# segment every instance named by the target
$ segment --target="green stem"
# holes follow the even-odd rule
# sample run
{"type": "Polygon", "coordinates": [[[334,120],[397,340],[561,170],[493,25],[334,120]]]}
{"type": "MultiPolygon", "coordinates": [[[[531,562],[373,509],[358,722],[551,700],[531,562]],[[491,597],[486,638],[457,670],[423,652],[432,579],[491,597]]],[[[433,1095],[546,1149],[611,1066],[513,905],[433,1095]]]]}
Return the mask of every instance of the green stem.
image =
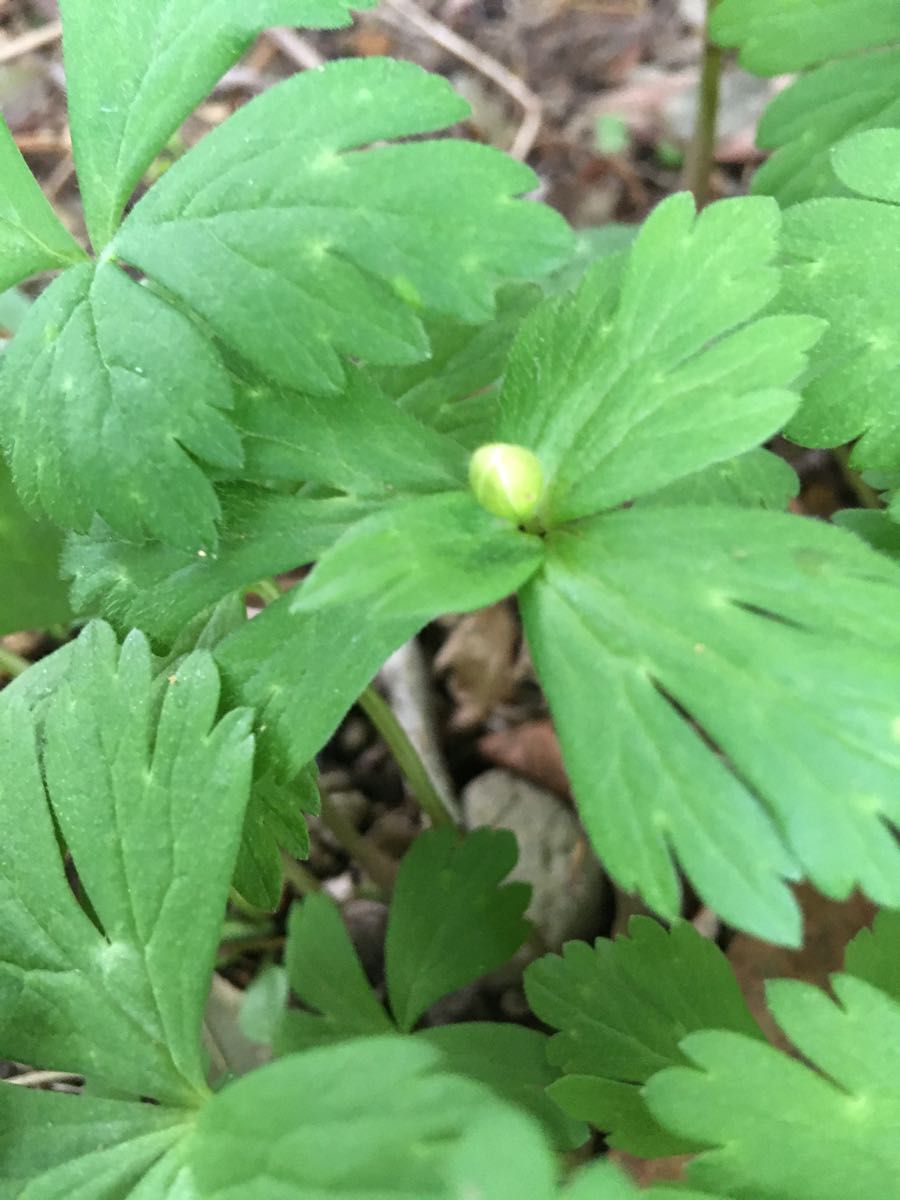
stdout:
{"type": "Polygon", "coordinates": [[[710,22],[712,14],[720,0],[707,0],[707,10],[697,116],[692,139],[686,159],[683,180],[684,187],[693,193],[698,210],[709,201],[710,181],[714,158],[716,129],[719,103],[720,83],[723,56],[721,49],[712,42],[710,36],[710,22]]]}
{"type": "Polygon", "coordinates": [[[396,880],[397,864],[385,854],[372,842],[358,831],[354,826],[332,802],[324,791],[321,797],[321,820],[348,854],[352,858],[365,870],[386,896],[390,897],[396,880]]]}
{"type": "Polygon", "coordinates": [[[305,866],[283,850],[281,856],[283,874],[297,894],[303,896],[321,890],[321,882],[305,866]]]}
{"type": "Polygon", "coordinates": [[[0,676],[4,675],[14,679],[25,672],[32,665],[29,661],[4,646],[0,643],[0,676]]]}
{"type": "Polygon", "coordinates": [[[276,582],[269,578],[262,578],[245,591],[256,595],[267,604],[275,602],[281,597],[282,593],[276,582]]]}
{"type": "Polygon", "coordinates": [[[419,804],[435,826],[457,824],[434,784],[418,752],[385,699],[370,685],[361,695],[358,702],[383,739],[407,780],[419,804]]]}

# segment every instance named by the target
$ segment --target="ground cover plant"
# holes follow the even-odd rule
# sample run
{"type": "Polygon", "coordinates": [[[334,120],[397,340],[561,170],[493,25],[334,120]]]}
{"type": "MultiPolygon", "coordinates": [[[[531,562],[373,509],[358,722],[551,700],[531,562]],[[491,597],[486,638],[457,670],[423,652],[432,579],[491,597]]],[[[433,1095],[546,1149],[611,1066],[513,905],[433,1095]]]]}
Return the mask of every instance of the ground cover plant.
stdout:
{"type": "Polygon", "coordinates": [[[685,1182],[645,1193],[742,1200],[849,1200],[900,1195],[900,395],[897,62],[900,16],[889,0],[725,0],[712,6],[701,127],[714,115],[716,47],[735,47],[751,71],[801,74],[765,114],[759,138],[775,150],[747,194],[700,207],[688,191],[662,201],[636,231],[597,240],[587,257],[560,216],[532,198],[532,171],[490,147],[445,135],[466,110],[444,79],[389,57],[345,59],[293,76],[252,100],[144,187],[148,170],[189,114],[266,26],[336,27],[352,19],[341,1],[61,0],[72,140],[90,245],[65,230],[0,121],[0,290],[52,272],[35,300],[9,291],[0,318],[14,334],[0,359],[1,632],[78,620],[82,630],[0,692],[0,1055],[85,1079],[79,1096],[0,1084],[0,1198],[295,1200],[621,1200],[644,1193],[613,1165],[594,1159],[592,1137],[642,1158],[690,1155],[685,1182]],[[439,616],[476,610],[515,594],[537,677],[553,714],[580,819],[609,876],[656,915],[634,917],[624,936],[537,955],[511,833],[462,827],[367,686],[390,654],[439,616]],[[316,758],[360,695],[412,779],[427,822],[391,879],[384,995],[374,990],[334,902],[313,890],[289,912],[284,961],[262,969],[246,992],[239,1029],[214,1045],[209,998],[229,898],[245,912],[273,911],[308,847],[306,816],[319,811],[316,758]],[[852,943],[828,990],[786,979],[768,987],[767,1007],[796,1054],[768,1042],[720,949],[681,917],[688,890],[733,929],[790,947],[803,940],[797,882],[839,900],[858,890],[883,911],[852,943]],[[873,505],[825,523],[788,512],[797,477],[767,445],[779,433],[806,447],[845,447],[873,505]],[[422,1022],[433,1006],[530,947],[524,986],[535,1022],[422,1022]],[[246,595],[269,601],[248,620],[246,595]]]}

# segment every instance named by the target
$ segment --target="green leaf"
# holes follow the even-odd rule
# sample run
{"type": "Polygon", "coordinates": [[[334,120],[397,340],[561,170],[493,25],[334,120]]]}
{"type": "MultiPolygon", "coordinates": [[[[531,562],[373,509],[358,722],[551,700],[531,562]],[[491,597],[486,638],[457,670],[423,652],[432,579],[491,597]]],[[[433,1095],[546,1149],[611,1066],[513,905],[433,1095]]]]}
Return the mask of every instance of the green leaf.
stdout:
{"type": "Polygon", "coordinates": [[[252,744],[248,737],[249,714],[234,711],[214,726],[219,696],[218,680],[209,656],[200,652],[186,660],[169,681],[160,707],[152,692],[150,652],[141,635],[132,635],[119,650],[108,627],[95,623],[81,635],[69,671],[46,708],[41,762],[37,756],[33,721],[19,694],[6,692],[0,702],[0,737],[5,774],[0,785],[0,880],[3,918],[0,928],[0,1052],[12,1058],[84,1074],[94,1084],[179,1107],[196,1105],[206,1092],[199,1032],[249,784],[252,744]],[[57,829],[72,855],[90,918],[69,889],[57,840],[57,829]]]}
{"type": "Polygon", "coordinates": [[[96,512],[123,537],[138,540],[148,534],[193,551],[214,545],[219,507],[211,484],[195,458],[214,466],[235,468],[242,461],[239,437],[222,410],[231,406],[230,380],[209,343],[187,318],[110,263],[75,267],[56,280],[32,307],[27,320],[5,354],[0,380],[0,427],[18,489],[27,505],[42,508],[57,524],[85,531],[96,512]]]}
{"type": "Polygon", "coordinates": [[[344,391],[340,397],[304,395],[261,382],[238,388],[235,421],[243,436],[247,459],[240,476],[266,483],[316,482],[356,496],[389,496],[401,492],[434,492],[465,484],[467,455],[461,445],[427,427],[384,395],[361,371],[350,371],[344,391]]]}
{"type": "Polygon", "coordinates": [[[701,937],[689,923],[679,922],[667,933],[655,920],[633,916],[627,938],[597,939],[593,948],[578,940],[565,945],[562,956],[548,955],[528,966],[525,976],[526,995],[533,1011],[544,1023],[560,1031],[550,1040],[549,1059],[565,1072],[563,1078],[550,1086],[550,1094],[571,1116],[586,1119],[604,1131],[608,1145],[645,1158],[692,1152],[694,1143],[672,1136],[653,1119],[642,1098],[640,1087],[662,1068],[689,1062],[678,1046],[686,1032],[713,1027],[761,1038],[727,960],[715,944],[701,937]]]}
{"type": "Polygon", "coordinates": [[[489,148],[453,139],[408,142],[364,150],[368,144],[438,130],[464,117],[467,108],[443,80],[404,62],[373,58],[333,62],[320,71],[300,73],[254,99],[169,169],[128,218],[114,242],[115,252],[147,273],[201,314],[215,332],[267,376],[301,390],[336,391],[344,385],[343,355],[381,364],[411,362],[427,357],[427,339],[410,302],[476,322],[492,316],[494,289],[507,278],[544,272],[558,262],[570,247],[570,234],[561,219],[545,207],[514,198],[535,186],[531,170],[489,148]]]}
{"type": "MultiPolygon", "coordinates": [[[[832,520],[839,526],[850,530],[875,549],[900,562],[900,525],[898,521],[900,512],[895,516],[893,512],[868,509],[846,509],[834,514],[832,520]]],[[[895,499],[894,506],[899,502],[895,499]]]]}
{"type": "Polygon", "coordinates": [[[275,910],[280,902],[283,884],[281,849],[299,859],[306,859],[309,854],[309,835],[305,815],[318,813],[320,805],[315,766],[309,766],[292,781],[282,783],[269,772],[254,782],[245,816],[240,848],[234,874],[234,887],[249,903],[261,909],[275,910]]]}
{"type": "Polygon", "coordinates": [[[678,1185],[653,1187],[642,1190],[626,1175],[607,1162],[599,1161],[579,1172],[573,1183],[561,1193],[561,1200],[712,1200],[711,1194],[678,1185]]]}
{"type": "Polygon", "coordinates": [[[24,161],[6,123],[0,114],[0,293],[36,273],[68,266],[83,259],[84,253],[56,216],[24,161]]]}
{"type": "Polygon", "coordinates": [[[900,204],[900,164],[897,159],[900,154],[900,129],[871,129],[843,141],[834,151],[835,170],[842,181],[852,190],[864,196],[889,203],[900,204]]]}
{"type": "Polygon", "coordinates": [[[548,1037],[539,1031],[514,1024],[501,1024],[494,1022],[465,1022],[420,1030],[415,1036],[440,1050],[445,1065],[451,1072],[482,1082],[502,1099],[528,1112],[539,1121],[557,1149],[563,1151],[577,1148],[587,1140],[588,1132],[583,1123],[565,1115],[546,1090],[559,1077],[559,1072],[548,1064],[546,1053],[548,1037]]]}
{"type": "MultiPolygon", "coordinates": [[[[123,12],[119,0],[62,0],[66,72],[75,158],[91,237],[98,251],[111,239],[126,203],[145,170],[178,127],[247,48],[260,30],[280,24],[330,28],[350,23],[344,0],[246,0],[238,7],[226,0],[192,6],[172,0],[145,0],[123,12]]],[[[358,8],[369,7],[368,0],[359,0],[358,8]]]]}
{"type": "Polygon", "coordinates": [[[139,627],[160,647],[170,647],[193,618],[232,592],[250,586],[262,578],[290,570],[317,558],[356,521],[370,512],[370,504],[344,498],[315,499],[282,495],[250,487],[231,486],[221,490],[222,534],[217,551],[199,554],[154,544],[125,542],[96,521],[89,536],[70,538],[63,560],[64,573],[74,577],[72,601],[78,611],[100,608],[104,616],[120,630],[139,627]]]}
{"type": "Polygon", "coordinates": [[[896,80],[900,62],[900,10],[892,0],[722,0],[712,17],[711,35],[722,45],[740,47],[742,65],[759,74],[774,75],[815,67],[775,97],[764,114],[757,132],[760,146],[776,151],[754,177],[753,190],[774,196],[785,206],[817,196],[838,194],[843,190],[831,166],[831,150],[841,139],[858,130],[900,123],[896,80]]]}
{"type": "MultiPolygon", "coordinates": [[[[900,455],[896,413],[900,395],[897,382],[900,363],[894,295],[900,280],[900,206],[880,200],[835,198],[797,205],[785,214],[783,246],[787,263],[780,305],[785,309],[814,313],[828,320],[828,330],[813,354],[802,407],[787,431],[792,439],[810,446],[835,446],[862,436],[852,455],[851,464],[858,468],[896,470],[900,455]]],[[[896,168],[882,157],[886,147],[898,148],[900,133],[883,132],[858,135],[834,156],[846,184],[890,198],[895,189],[896,168]]]]}
{"type": "Polygon", "coordinates": [[[890,826],[900,826],[897,723],[900,664],[896,615],[900,571],[886,559],[838,529],[783,514],[687,506],[624,510],[551,535],[545,569],[524,589],[522,605],[532,656],[551,703],[582,819],[608,870],[626,890],[638,889],[653,908],[668,917],[679,913],[679,887],[673,860],[676,856],[698,893],[729,922],[771,940],[796,943],[800,931],[794,901],[781,881],[802,871],[825,894],[843,899],[857,884],[878,903],[900,905],[900,849],[890,826]]]}
{"type": "Polygon", "coordinates": [[[371,988],[339,911],[329,898],[321,894],[312,894],[293,907],[289,918],[286,963],[292,991],[314,1013],[292,1009],[284,1013],[281,1027],[276,1034],[275,1043],[279,1055],[316,1045],[361,1036],[393,1032],[393,1025],[371,988]]]}
{"type": "Polygon", "coordinates": [[[573,296],[546,302],[527,320],[513,348],[500,401],[501,413],[497,440],[527,446],[539,456],[549,481],[543,515],[550,524],[579,518],[656,490],[676,480],[748,450],[776,432],[795,409],[799,399],[786,388],[805,366],[804,351],[820,336],[821,323],[802,317],[753,319],[778,291],[779,272],[768,265],[776,250],[779,216],[775,203],[761,198],[720,202],[695,215],[692,198],[679,194],[660,205],[644,225],[630,252],[601,259],[573,296]],[[698,291],[700,276],[710,284],[698,291]]]}
{"type": "Polygon", "coordinates": [[[2,1084],[0,1088],[0,1160],[3,1164],[0,1200],[15,1200],[27,1196],[29,1200],[102,1200],[136,1195],[135,1186],[186,1132],[185,1114],[155,1105],[137,1104],[26,1089],[2,1084]]]}
{"type": "Polygon", "coordinates": [[[69,620],[71,615],[65,588],[59,577],[58,565],[62,547],[60,534],[47,523],[33,519],[22,507],[5,465],[0,459],[0,634],[23,629],[36,629],[69,620]]]}
{"type": "Polygon", "coordinates": [[[884,910],[877,915],[872,926],[859,932],[847,946],[844,968],[846,973],[866,981],[900,1003],[900,912],[884,910]]]}
{"type": "Polygon", "coordinates": [[[690,475],[685,476],[653,493],[639,498],[635,504],[672,505],[692,504],[703,505],[725,504],[784,511],[799,491],[799,479],[790,465],[778,455],[762,448],[758,448],[746,452],[738,457],[714,464],[690,475]]]}
{"type": "Polygon", "coordinates": [[[711,33],[721,45],[739,47],[742,66],[758,74],[774,75],[801,70],[830,58],[885,44],[900,36],[900,17],[894,0],[721,0],[713,17],[711,33]]]}
{"type": "Polygon", "coordinates": [[[288,1002],[290,989],[286,970],[280,965],[269,963],[258,972],[244,990],[239,1019],[239,1027],[242,1034],[255,1043],[271,1044],[282,1018],[285,1006],[288,1002]]]}
{"type": "MultiPolygon", "coordinates": [[[[895,83],[900,69],[900,48],[884,50],[826,64],[803,77],[774,98],[760,120],[757,139],[761,147],[775,150],[753,178],[753,191],[775,196],[783,206],[821,196],[833,196],[845,193],[832,159],[833,148],[843,139],[858,131],[900,123],[900,101],[895,83]]],[[[900,39],[900,19],[895,36],[900,39]]]]}
{"type": "Polygon", "coordinates": [[[460,440],[471,450],[492,437],[493,393],[485,394],[502,376],[508,353],[522,319],[540,299],[540,289],[531,284],[508,284],[499,290],[496,297],[496,316],[486,323],[478,324],[456,321],[434,314],[424,314],[422,318],[431,348],[431,354],[427,362],[404,366],[366,367],[366,373],[403,409],[420,420],[460,440]]]}
{"type": "Polygon", "coordinates": [[[780,979],[767,988],[768,1005],[790,1041],[818,1071],[772,1048],[733,1033],[712,1031],[690,1034],[681,1047],[697,1068],[675,1068],[655,1076],[646,1087],[646,1099],[656,1118],[677,1134],[714,1147],[691,1162],[689,1182],[712,1190],[753,1200],[786,1195],[793,1200],[869,1200],[874,1196],[895,1200],[900,1194],[900,1005],[883,993],[850,975],[832,978],[835,1000],[811,985],[780,979]]]}
{"type": "Polygon", "coordinates": [[[376,1200],[450,1200],[462,1194],[446,1182],[456,1147],[467,1130],[476,1128],[502,1106],[484,1088],[441,1072],[438,1053],[418,1040],[388,1036],[318,1048],[284,1058],[245,1077],[223,1090],[200,1112],[196,1134],[190,1144],[190,1161],[199,1195],[220,1200],[376,1200]]]}
{"type": "Polygon", "coordinates": [[[373,619],[418,619],[422,624],[440,613],[467,611],[494,603],[517,589],[539,567],[544,549],[539,538],[519,531],[511,523],[486,512],[468,492],[447,492],[388,504],[350,528],[319,561],[311,576],[296,592],[291,602],[293,612],[322,612],[332,605],[365,603],[373,619]]]}
{"type": "Polygon", "coordinates": [[[420,836],[405,856],[396,882],[386,940],[386,972],[391,1008],[400,1029],[409,1032],[432,1003],[508,961],[526,938],[529,926],[523,918],[531,888],[522,883],[501,883],[516,864],[517,854],[515,839],[508,831],[481,829],[460,838],[454,829],[440,827],[420,836]]]}
{"type": "Polygon", "coordinates": [[[368,601],[326,609],[313,613],[291,613],[291,596],[285,596],[216,647],[214,656],[221,671],[228,703],[250,705],[257,711],[257,764],[259,771],[271,771],[276,781],[291,781],[315,757],[336,729],[345,714],[392,652],[415,634],[422,623],[417,619],[373,621],[368,601]]]}

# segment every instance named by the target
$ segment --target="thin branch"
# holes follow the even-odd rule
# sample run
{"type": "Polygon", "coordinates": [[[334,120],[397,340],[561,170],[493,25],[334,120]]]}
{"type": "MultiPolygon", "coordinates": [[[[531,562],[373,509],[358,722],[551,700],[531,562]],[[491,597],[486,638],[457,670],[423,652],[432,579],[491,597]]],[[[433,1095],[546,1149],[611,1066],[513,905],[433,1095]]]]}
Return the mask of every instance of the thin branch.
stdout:
{"type": "Polygon", "coordinates": [[[59,40],[62,33],[62,22],[57,20],[49,23],[41,27],[27,32],[0,45],[0,66],[59,40]]]}
{"type": "Polygon", "coordinates": [[[388,703],[371,685],[360,696],[359,703],[378,731],[407,780],[418,802],[434,825],[452,825],[456,823],[444,800],[435,786],[418,752],[388,703]]]}
{"type": "Polygon", "coordinates": [[[356,861],[368,874],[375,884],[389,897],[394,887],[398,866],[372,842],[358,831],[355,827],[333,803],[324,791],[321,798],[321,820],[350,857],[356,861]]]}
{"type": "Polygon", "coordinates": [[[80,1084],[82,1076],[68,1072],[48,1070],[34,1070],[6,1079],[5,1083],[28,1088],[41,1088],[56,1084],[66,1083],[71,1084],[80,1084]]]}
{"type": "Polygon", "coordinates": [[[321,67],[326,61],[316,48],[292,29],[287,27],[277,27],[266,32],[266,38],[283,54],[301,69],[309,70],[321,67]]]}
{"type": "Polygon", "coordinates": [[[538,136],[542,120],[542,104],[540,98],[526,85],[524,81],[496,59],[484,52],[428,13],[412,0],[386,0],[377,14],[401,29],[405,21],[417,28],[437,44],[487,78],[519,104],[523,111],[524,117],[509,152],[513,157],[523,160],[528,156],[538,136]]]}

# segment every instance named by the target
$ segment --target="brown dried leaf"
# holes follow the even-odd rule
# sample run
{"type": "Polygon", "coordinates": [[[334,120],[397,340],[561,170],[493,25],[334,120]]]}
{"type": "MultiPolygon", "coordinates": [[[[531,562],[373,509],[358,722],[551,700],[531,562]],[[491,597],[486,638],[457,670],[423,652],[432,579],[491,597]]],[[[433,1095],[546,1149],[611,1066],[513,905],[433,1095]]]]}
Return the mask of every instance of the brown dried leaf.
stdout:
{"type": "Polygon", "coordinates": [[[464,616],[452,631],[435,659],[436,671],[448,674],[447,685],[457,707],[451,722],[456,729],[469,728],[479,723],[499,704],[510,698],[519,677],[517,662],[518,625],[508,605],[501,603],[464,616]]]}
{"type": "Polygon", "coordinates": [[[528,722],[486,735],[479,740],[478,749],[486,759],[564,797],[570,793],[570,785],[564,766],[557,736],[552,723],[548,718],[528,722]]]}

